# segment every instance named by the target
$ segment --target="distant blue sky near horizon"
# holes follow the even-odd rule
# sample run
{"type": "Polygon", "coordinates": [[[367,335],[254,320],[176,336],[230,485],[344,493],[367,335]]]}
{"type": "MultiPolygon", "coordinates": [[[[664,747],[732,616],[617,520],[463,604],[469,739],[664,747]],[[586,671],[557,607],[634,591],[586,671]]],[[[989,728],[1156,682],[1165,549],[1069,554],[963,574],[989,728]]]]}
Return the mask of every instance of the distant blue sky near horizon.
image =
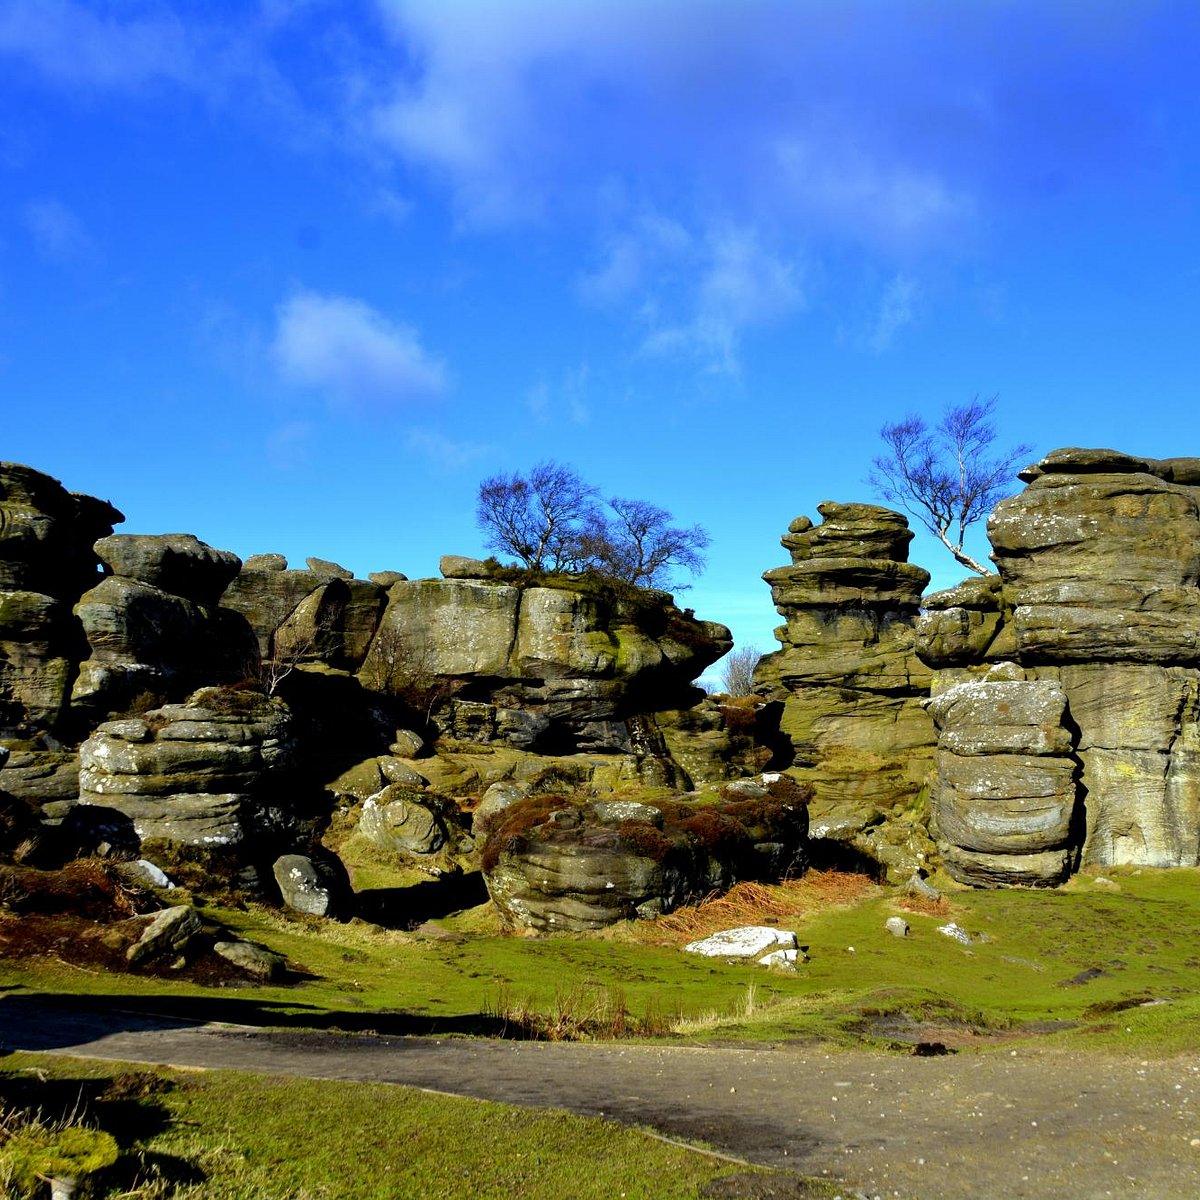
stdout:
{"type": "MultiPolygon", "coordinates": [[[[778,621],[760,572],[787,561],[777,541],[791,520],[827,499],[877,501],[865,481],[885,421],[995,394],[1001,444],[1104,445],[1156,456],[1200,454],[1195,428],[1200,367],[1200,6],[1190,3],[813,2],[809,0],[242,0],[227,2],[0,0],[0,458],[27,463],[120,506],[129,532],[191,532],[222,549],[332,558],[355,570],[435,575],[441,553],[483,554],[473,503],[480,478],[555,458],[612,494],[645,498],[710,531],[709,569],[678,600],[766,652],[778,621]]],[[[947,587],[963,573],[923,534],[911,555],[947,587]]]]}

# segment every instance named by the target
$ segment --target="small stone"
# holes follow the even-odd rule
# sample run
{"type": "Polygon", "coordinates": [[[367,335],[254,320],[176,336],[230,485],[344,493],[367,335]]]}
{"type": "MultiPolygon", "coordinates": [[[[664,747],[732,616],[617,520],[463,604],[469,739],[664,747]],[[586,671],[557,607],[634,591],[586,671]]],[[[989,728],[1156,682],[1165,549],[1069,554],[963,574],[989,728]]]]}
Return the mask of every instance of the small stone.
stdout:
{"type": "Polygon", "coordinates": [[[972,944],[973,940],[962,927],[956,923],[952,922],[938,928],[938,932],[964,945],[968,945],[972,944]]]}
{"type": "Polygon", "coordinates": [[[733,958],[754,958],[759,961],[768,952],[775,949],[795,950],[797,943],[795,933],[764,926],[747,926],[717,932],[707,938],[685,945],[683,951],[710,957],[733,958]]]}
{"type": "Polygon", "coordinates": [[[901,916],[891,916],[885,923],[885,928],[893,937],[903,938],[907,936],[909,932],[909,925],[901,916]]]}

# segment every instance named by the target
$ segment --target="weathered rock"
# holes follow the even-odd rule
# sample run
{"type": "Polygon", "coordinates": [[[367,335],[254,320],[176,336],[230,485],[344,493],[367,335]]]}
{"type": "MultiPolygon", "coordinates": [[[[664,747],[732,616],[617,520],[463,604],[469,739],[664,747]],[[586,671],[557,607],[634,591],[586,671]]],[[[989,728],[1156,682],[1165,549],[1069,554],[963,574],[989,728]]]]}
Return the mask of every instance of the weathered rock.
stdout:
{"type": "Polygon", "coordinates": [[[213,944],[213,952],[233,965],[250,977],[261,982],[274,982],[282,978],[286,972],[286,960],[284,956],[256,943],[235,940],[233,941],[219,941],[213,944]]]}
{"type": "Polygon", "coordinates": [[[895,937],[902,938],[907,937],[909,932],[909,925],[901,916],[892,916],[887,919],[885,923],[885,928],[888,933],[895,937]]]}
{"type": "Polygon", "coordinates": [[[138,580],[112,575],[82,596],[74,608],[92,652],[80,666],[72,691],[72,703],[89,712],[98,714],[125,709],[135,697],[178,698],[204,684],[232,682],[244,678],[254,657],[253,641],[246,623],[236,614],[224,609],[205,605],[138,580]]]}
{"type": "Polygon", "coordinates": [[[669,756],[684,771],[693,788],[736,778],[763,770],[774,756],[782,705],[766,701],[759,697],[724,700],[709,697],[689,708],[654,713],[653,719],[660,731],[669,756]]]}
{"type": "MultiPolygon", "coordinates": [[[[782,544],[791,552],[792,564],[764,574],[785,624],[775,632],[784,649],[761,659],[755,672],[755,691],[783,703],[780,731],[791,743],[794,775],[815,787],[811,808],[814,827],[869,854],[878,840],[862,836],[897,809],[913,805],[931,764],[935,738],[932,723],[919,705],[929,692],[930,672],[915,654],[915,625],[922,591],[929,573],[906,562],[910,533],[904,516],[873,505],[820,504],[824,523],[815,527],[805,517],[793,522],[782,544]]],[[[906,864],[925,852],[914,848],[902,857],[906,864]]]]}
{"type": "Polygon", "coordinates": [[[1072,860],[1071,847],[1079,842],[1075,818],[1078,762],[1072,753],[1073,738],[1065,723],[1066,697],[1057,681],[986,678],[953,686],[925,704],[938,727],[937,776],[933,800],[935,823],[940,840],[960,853],[944,856],[948,871],[965,882],[991,885],[1002,879],[1006,858],[1011,857],[1012,872],[1008,883],[1059,883],[1072,860]],[[1059,871],[1057,879],[1046,874],[1049,870],[1059,871]]]}
{"type": "Polygon", "coordinates": [[[0,463],[0,737],[26,738],[35,730],[57,730],[65,718],[76,661],[84,655],[82,635],[70,609],[80,595],[96,582],[100,565],[91,547],[95,539],[111,533],[113,523],[124,519],[114,507],[91,497],[69,494],[58,481],[19,464],[0,463]]]}
{"type": "Polygon", "coordinates": [[[488,565],[485,561],[460,555],[443,555],[440,560],[439,568],[443,577],[449,579],[486,579],[490,574],[488,565]]]}
{"type": "Polygon", "coordinates": [[[255,693],[208,688],[194,693],[185,704],[169,705],[147,713],[143,720],[108,722],[81,746],[79,802],[125,816],[139,839],[173,846],[202,848],[223,854],[231,874],[256,854],[260,841],[305,837],[302,822],[289,834],[289,815],[297,809],[300,790],[291,778],[294,756],[290,713],[281,701],[255,693]]]}
{"type": "Polygon", "coordinates": [[[390,784],[364,803],[357,831],[381,849],[401,854],[424,855],[435,853],[447,843],[448,836],[439,801],[436,797],[398,784],[390,784]]]}
{"type": "Polygon", "coordinates": [[[640,813],[613,824],[611,807],[598,814],[593,805],[574,805],[560,797],[534,796],[512,804],[489,820],[481,858],[489,893],[506,923],[541,930],[581,930],[598,928],[622,919],[656,916],[744,879],[778,879],[787,871],[803,869],[807,815],[803,804],[789,806],[768,800],[705,807],[663,802],[652,807],[662,820],[640,813]]]}
{"type": "Polygon", "coordinates": [[[543,752],[630,751],[629,718],[696,697],[690,681],[729,647],[726,628],[698,621],[675,608],[668,595],[648,589],[626,589],[583,581],[531,587],[455,575],[446,579],[396,582],[388,592],[388,605],[359,675],[366,687],[409,699],[415,709],[434,714],[439,728],[458,739],[505,744],[543,752]]]}
{"type": "Polygon", "coordinates": [[[348,899],[351,894],[349,877],[339,861],[332,855],[316,856],[289,854],[280,857],[273,863],[272,872],[284,904],[296,911],[315,916],[338,918],[348,913],[348,899]]]}
{"type": "Polygon", "coordinates": [[[195,940],[202,932],[201,920],[196,910],[189,905],[179,905],[158,912],[146,925],[138,940],[126,950],[126,959],[132,967],[156,958],[187,956],[195,940]]]}
{"type": "Polygon", "coordinates": [[[322,665],[344,670],[358,670],[376,631],[386,600],[386,590],[377,583],[354,579],[349,571],[320,559],[308,559],[308,570],[288,570],[281,566],[244,568],[230,583],[222,596],[221,605],[241,614],[253,629],[264,671],[277,675],[300,666],[322,665]]]}
{"type": "Polygon", "coordinates": [[[152,535],[114,534],[95,542],[95,552],[112,574],[148,584],[164,592],[188,598],[196,603],[212,607],[217,605],[222,593],[241,568],[241,560],[230,552],[213,549],[190,534],[168,534],[152,535]]]}
{"type": "Polygon", "coordinates": [[[368,574],[368,581],[386,589],[398,582],[404,582],[408,581],[408,576],[398,571],[388,571],[372,572],[368,574]]]}
{"type": "Polygon", "coordinates": [[[1111,451],[1068,448],[1051,453],[1024,476],[1032,481],[1023,493],[999,505],[988,524],[1021,663],[1058,680],[1067,697],[1082,772],[1079,786],[1086,797],[1083,862],[1092,865],[1195,865],[1200,859],[1200,493],[1194,459],[1152,460],[1111,451]]]}
{"type": "Polygon", "coordinates": [[[796,933],[765,926],[745,926],[721,931],[682,947],[685,952],[713,958],[760,960],[762,956],[777,949],[797,949],[796,933]]]}

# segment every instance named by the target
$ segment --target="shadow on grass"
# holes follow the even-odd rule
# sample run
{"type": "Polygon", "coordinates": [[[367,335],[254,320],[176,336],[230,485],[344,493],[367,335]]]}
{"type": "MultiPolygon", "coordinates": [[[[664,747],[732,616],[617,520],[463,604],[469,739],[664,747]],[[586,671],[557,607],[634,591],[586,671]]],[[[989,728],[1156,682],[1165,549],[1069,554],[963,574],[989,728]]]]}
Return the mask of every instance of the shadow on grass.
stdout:
{"type": "Polygon", "coordinates": [[[27,1113],[46,1123],[81,1123],[102,1129],[113,1137],[122,1153],[115,1164],[97,1175],[95,1184],[125,1193],[154,1178],[177,1186],[203,1183],[205,1176],[194,1164],[174,1155],[144,1150],[139,1147],[167,1129],[172,1123],[171,1113],[156,1097],[175,1086],[153,1071],[123,1071],[111,1077],[48,1077],[37,1071],[0,1074],[0,1111],[27,1113]]]}
{"type": "Polygon", "coordinates": [[[391,1011],[359,1011],[339,1014],[301,1003],[265,1001],[249,997],[89,995],[71,997],[12,989],[0,996],[0,1055],[18,1050],[51,1051],[79,1045],[124,1032],[166,1031],[217,1022],[281,1031],[310,1031],[419,1037],[461,1035],[521,1040],[522,1032],[500,1017],[482,1013],[443,1017],[391,1011]]]}
{"type": "Polygon", "coordinates": [[[405,887],[367,889],[356,894],[357,915],[374,924],[391,929],[412,929],[429,920],[433,920],[485,903],[488,895],[482,872],[474,871],[469,873],[452,875],[405,887]]]}

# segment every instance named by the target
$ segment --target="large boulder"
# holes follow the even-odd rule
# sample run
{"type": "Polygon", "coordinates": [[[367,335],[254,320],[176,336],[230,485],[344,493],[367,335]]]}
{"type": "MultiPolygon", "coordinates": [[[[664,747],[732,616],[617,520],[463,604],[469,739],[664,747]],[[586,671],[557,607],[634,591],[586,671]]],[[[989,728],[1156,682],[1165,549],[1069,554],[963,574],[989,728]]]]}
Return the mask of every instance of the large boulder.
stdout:
{"type": "MultiPolygon", "coordinates": [[[[289,711],[280,701],[254,692],[206,688],[195,693],[183,703],[159,707],[139,717],[105,722],[82,745],[78,806],[128,822],[147,856],[168,867],[174,857],[201,857],[229,876],[257,860],[310,840],[313,832],[300,799],[304,793],[293,774],[295,752],[289,711]]],[[[71,801],[45,807],[49,815],[60,818],[69,810],[77,822],[82,815],[71,801]]]]}
{"type": "Polygon", "coordinates": [[[991,676],[953,686],[925,704],[939,731],[933,809],[946,867],[956,879],[977,885],[1020,884],[1053,885],[1063,881],[1078,848],[1076,785],[1079,765],[1072,752],[1072,735],[1066,723],[1066,696],[1056,681],[1016,678],[1012,669],[1000,669],[991,676]]]}
{"type": "Polygon", "coordinates": [[[111,533],[113,524],[124,519],[120,512],[102,500],[68,493],[57,480],[19,464],[0,463],[0,737],[21,738],[37,730],[57,729],[65,717],[76,662],[87,653],[79,627],[70,610],[79,596],[96,582],[100,565],[91,547],[95,539],[111,533]]]}
{"type": "Polygon", "coordinates": [[[465,740],[498,741],[522,748],[550,752],[632,750],[626,718],[700,698],[691,681],[730,647],[729,630],[679,611],[666,593],[571,577],[535,585],[455,575],[450,578],[395,582],[389,590],[387,607],[358,676],[368,687],[409,700],[415,709],[440,716],[449,733],[465,740]]]}
{"type": "Polygon", "coordinates": [[[72,691],[72,704],[94,718],[126,710],[137,698],[177,700],[205,684],[224,684],[247,678],[257,660],[252,634],[244,618],[217,603],[227,583],[239,571],[240,559],[228,552],[213,549],[190,535],[161,535],[114,535],[97,543],[97,550],[112,573],[78,599],[74,610],[92,652],[81,664],[72,691]]]}
{"type": "MultiPolygon", "coordinates": [[[[755,692],[782,703],[780,730],[791,744],[795,774],[813,786],[812,815],[814,834],[845,842],[873,857],[881,841],[869,832],[897,812],[913,807],[932,762],[935,737],[932,722],[920,705],[929,693],[931,673],[915,652],[915,626],[928,573],[906,561],[911,534],[904,516],[878,506],[827,502],[817,508],[824,522],[816,526],[805,516],[793,521],[782,541],[793,562],[764,574],[785,624],[775,631],[783,649],[761,659],[755,672],[755,692]]],[[[909,870],[925,851],[915,846],[908,852],[888,851],[889,869],[909,870]]]]}
{"type": "Polygon", "coordinates": [[[578,931],[603,927],[623,919],[656,916],[745,879],[775,880],[804,867],[807,826],[806,793],[796,790],[790,802],[768,798],[703,805],[663,800],[653,805],[575,804],[561,797],[533,796],[513,802],[494,814],[488,824],[481,859],[489,892],[505,923],[542,931],[578,931]]]}
{"type": "Polygon", "coordinates": [[[361,667],[386,603],[387,589],[377,583],[353,578],[348,570],[310,558],[308,570],[287,569],[287,560],[278,555],[259,555],[248,560],[223,593],[221,604],[241,614],[253,629],[264,670],[278,673],[286,667],[318,664],[351,671],[361,667]]]}

